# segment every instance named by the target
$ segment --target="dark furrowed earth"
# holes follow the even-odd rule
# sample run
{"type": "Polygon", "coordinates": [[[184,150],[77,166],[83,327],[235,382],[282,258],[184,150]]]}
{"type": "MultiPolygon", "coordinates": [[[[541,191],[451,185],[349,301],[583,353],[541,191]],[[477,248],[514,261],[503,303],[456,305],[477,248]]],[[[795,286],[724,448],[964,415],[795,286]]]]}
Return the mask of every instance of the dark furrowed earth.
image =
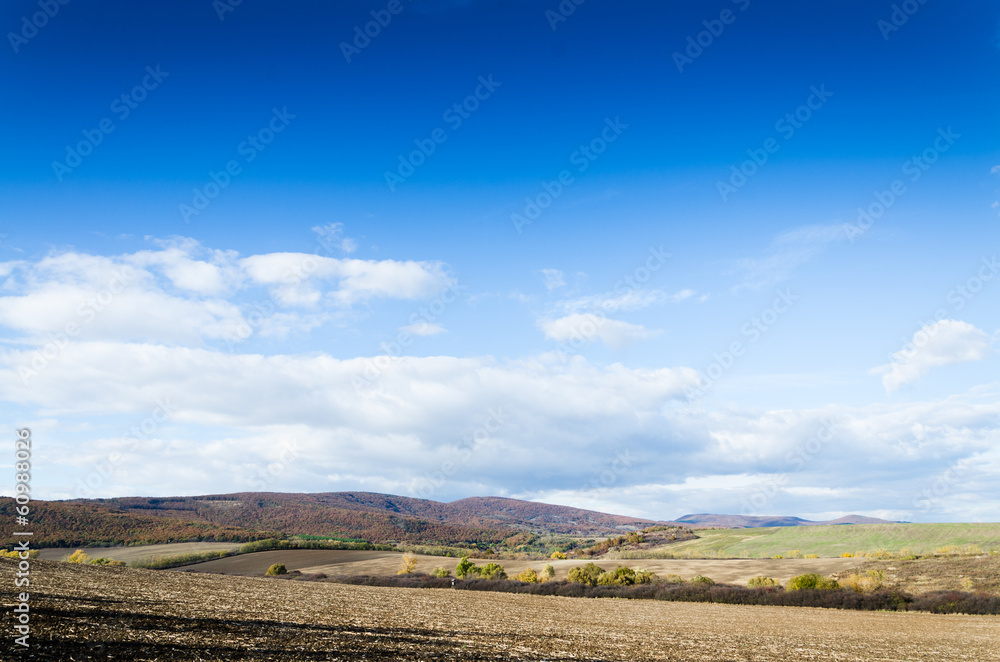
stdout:
{"type": "MultiPolygon", "coordinates": [[[[28,650],[14,650],[11,634],[1,659],[78,661],[85,660],[527,660],[820,661],[856,662],[925,660],[931,662],[1000,660],[1000,618],[990,617],[851,611],[552,597],[449,590],[398,589],[272,579],[87,566],[37,560],[31,563],[31,638],[28,650]]],[[[12,633],[14,596],[11,581],[4,581],[3,630],[12,633]]],[[[2,559],[4,574],[12,577],[16,562],[2,559]]]]}

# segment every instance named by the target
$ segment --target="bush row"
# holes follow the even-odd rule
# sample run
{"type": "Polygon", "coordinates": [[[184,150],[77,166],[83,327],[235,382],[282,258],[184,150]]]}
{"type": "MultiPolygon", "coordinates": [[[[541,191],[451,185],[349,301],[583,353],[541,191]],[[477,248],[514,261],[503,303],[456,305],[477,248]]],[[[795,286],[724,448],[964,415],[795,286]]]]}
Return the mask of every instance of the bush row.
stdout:
{"type": "Polygon", "coordinates": [[[355,585],[418,588],[453,588],[458,590],[485,591],[588,598],[650,599],[669,601],[700,602],[749,605],[811,607],[860,610],[917,611],[994,615],[1000,614],[1000,597],[981,594],[954,592],[938,592],[915,596],[889,589],[864,594],[848,589],[826,589],[806,588],[798,590],[786,590],[780,587],[762,587],[754,588],[722,584],[710,584],[697,582],[620,585],[591,585],[567,580],[538,583],[527,583],[514,580],[463,579],[441,578],[415,574],[404,576],[362,576],[314,577],[318,580],[355,585]]]}

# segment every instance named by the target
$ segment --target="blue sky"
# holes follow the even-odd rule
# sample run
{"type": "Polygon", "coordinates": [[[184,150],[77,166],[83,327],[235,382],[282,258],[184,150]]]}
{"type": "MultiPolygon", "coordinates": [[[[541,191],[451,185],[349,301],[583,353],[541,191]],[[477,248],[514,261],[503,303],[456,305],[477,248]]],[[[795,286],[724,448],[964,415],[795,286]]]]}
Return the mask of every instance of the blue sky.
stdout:
{"type": "Polygon", "coordinates": [[[305,491],[368,490],[439,499],[498,494],[664,519],[692,512],[781,513],[820,518],[854,512],[914,521],[996,521],[1000,516],[1000,383],[997,378],[1000,164],[998,10],[987,2],[841,3],[834,7],[756,0],[681,3],[514,0],[220,3],[10,2],[1,9],[4,159],[0,160],[0,410],[11,427],[34,430],[36,497],[197,494],[252,490],[305,491]]]}

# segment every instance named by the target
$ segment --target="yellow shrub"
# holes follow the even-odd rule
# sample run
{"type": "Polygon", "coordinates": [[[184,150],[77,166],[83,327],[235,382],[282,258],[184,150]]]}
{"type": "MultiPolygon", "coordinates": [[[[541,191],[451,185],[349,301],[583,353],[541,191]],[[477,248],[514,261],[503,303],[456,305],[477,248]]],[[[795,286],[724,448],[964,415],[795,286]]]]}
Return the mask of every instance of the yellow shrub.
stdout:
{"type": "Polygon", "coordinates": [[[568,558],[564,552],[556,551],[551,554],[550,559],[557,560],[565,560],[568,558]]]}
{"type": "Polygon", "coordinates": [[[397,572],[398,575],[410,574],[413,573],[416,567],[418,559],[415,555],[407,553],[402,556],[400,568],[397,572]]]}
{"type": "Polygon", "coordinates": [[[785,557],[790,559],[794,559],[801,558],[801,554],[800,550],[791,550],[786,553],[785,557]]]}
{"type": "Polygon", "coordinates": [[[845,577],[841,580],[841,584],[858,593],[871,593],[882,588],[884,580],[884,573],[879,570],[871,570],[864,574],[852,574],[845,577]]]}
{"type": "Polygon", "coordinates": [[[885,549],[879,549],[866,552],[864,554],[865,558],[886,559],[892,559],[892,553],[885,549]]]}
{"type": "Polygon", "coordinates": [[[841,558],[852,558],[856,555],[850,552],[845,552],[841,554],[841,558]]]}
{"type": "Polygon", "coordinates": [[[519,581],[529,583],[539,583],[539,577],[537,571],[531,568],[528,568],[515,577],[519,581]]]}
{"type": "Polygon", "coordinates": [[[92,559],[82,550],[76,550],[67,560],[68,562],[73,563],[83,564],[87,563],[92,559]]]}
{"type": "MultiPolygon", "coordinates": [[[[15,550],[11,551],[6,551],[0,550],[0,557],[14,558],[16,559],[21,557],[19,552],[15,550]]],[[[29,550],[27,558],[37,558],[39,554],[39,550],[29,550]]]]}
{"type": "Polygon", "coordinates": [[[803,558],[808,559],[816,559],[820,557],[816,554],[807,554],[803,556],[803,558]]]}

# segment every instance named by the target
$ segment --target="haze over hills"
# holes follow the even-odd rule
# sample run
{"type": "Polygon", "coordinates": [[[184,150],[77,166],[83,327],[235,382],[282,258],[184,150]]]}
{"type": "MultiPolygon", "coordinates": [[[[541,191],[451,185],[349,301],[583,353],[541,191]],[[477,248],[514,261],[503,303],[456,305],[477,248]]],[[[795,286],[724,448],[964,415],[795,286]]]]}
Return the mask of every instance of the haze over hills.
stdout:
{"type": "Polygon", "coordinates": [[[893,523],[887,520],[853,514],[831,520],[821,521],[814,521],[792,516],[756,516],[709,514],[689,514],[677,519],[677,522],[695,527],[730,528],[749,528],[772,527],[805,526],[893,523]]]}

